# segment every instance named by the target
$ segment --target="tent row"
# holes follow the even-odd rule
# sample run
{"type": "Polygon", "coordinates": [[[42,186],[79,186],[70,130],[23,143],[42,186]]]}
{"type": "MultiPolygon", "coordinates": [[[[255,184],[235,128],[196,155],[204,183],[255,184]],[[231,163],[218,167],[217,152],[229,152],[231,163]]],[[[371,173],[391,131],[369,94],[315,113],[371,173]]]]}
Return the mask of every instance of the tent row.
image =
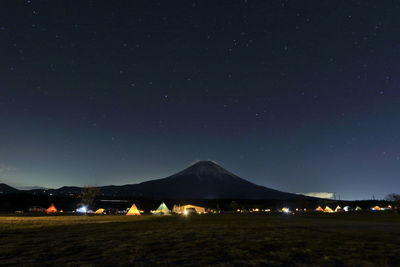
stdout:
{"type": "MultiPolygon", "coordinates": [[[[205,208],[203,207],[192,205],[174,205],[173,208],[172,212],[171,211],[164,202],[160,204],[160,205],[156,210],[152,210],[151,213],[154,215],[169,215],[173,212],[173,213],[182,214],[186,215],[192,213],[196,213],[200,214],[205,213],[205,208]]],[[[130,216],[135,215],[142,215],[140,214],[144,211],[140,211],[137,207],[134,203],[129,209],[126,214],[126,215],[130,216]]],[[[106,209],[100,208],[93,213],[96,214],[104,214],[105,210],[106,209]]],[[[54,209],[56,208],[53,205],[54,209]]]]}
{"type": "MultiPolygon", "coordinates": [[[[328,206],[326,206],[324,210],[320,205],[316,210],[317,211],[329,213],[345,211],[345,212],[352,211],[361,211],[362,209],[361,207],[357,206],[353,209],[353,208],[349,206],[345,206],[343,209],[339,206],[336,207],[335,210],[333,210],[328,206]]],[[[370,209],[373,211],[377,211],[392,210],[392,206],[390,205],[386,206],[388,207],[383,208],[379,206],[375,206],[370,209]]]]}
{"type": "MultiPolygon", "coordinates": [[[[172,211],[168,208],[164,202],[155,210],[149,211],[154,215],[169,215],[172,213],[188,215],[193,213],[198,214],[202,214],[207,212],[204,207],[197,206],[193,205],[174,205],[172,211]]],[[[334,210],[328,206],[323,209],[320,205],[314,211],[328,213],[355,211],[361,211],[362,209],[358,206],[354,208],[347,206],[343,207],[343,208],[338,205],[334,210]]],[[[86,207],[81,207],[76,210],[77,213],[93,213],[97,215],[103,214],[107,211],[105,209],[101,208],[95,211],[96,212],[86,210],[86,207]]],[[[126,215],[141,215],[142,211],[139,210],[135,204],[133,204],[126,213],[126,215]]],[[[64,212],[62,210],[58,211],[54,204],[50,204],[52,205],[44,211],[48,214],[60,212],[64,212]]],[[[379,206],[375,206],[370,209],[373,211],[379,211],[390,210],[393,208],[389,205],[388,207],[383,208],[379,206]]],[[[285,207],[280,211],[286,213],[290,213],[290,209],[285,207]]],[[[242,210],[238,209],[237,212],[243,212],[242,210]]],[[[260,211],[257,209],[253,209],[253,211],[260,211]]],[[[264,211],[272,211],[268,209],[264,211]]]]}
{"type": "Polygon", "coordinates": [[[353,209],[349,206],[344,206],[346,207],[342,208],[338,205],[334,210],[328,206],[327,206],[324,208],[323,208],[320,206],[318,206],[315,210],[319,212],[331,213],[338,212],[342,212],[342,211],[346,212],[354,210],[357,211],[361,211],[362,209],[358,206],[354,209],[353,209]]]}
{"type": "MultiPolygon", "coordinates": [[[[203,207],[192,205],[174,205],[172,211],[168,208],[166,204],[164,202],[160,204],[160,206],[155,210],[154,210],[149,211],[154,215],[169,215],[172,213],[182,214],[186,215],[192,213],[196,213],[200,214],[205,213],[205,208],[203,207]]],[[[133,204],[126,214],[127,215],[141,215],[141,212],[140,212],[135,204],[133,204]]],[[[102,214],[104,211],[104,209],[99,209],[99,210],[94,213],[96,214],[102,214]]]]}

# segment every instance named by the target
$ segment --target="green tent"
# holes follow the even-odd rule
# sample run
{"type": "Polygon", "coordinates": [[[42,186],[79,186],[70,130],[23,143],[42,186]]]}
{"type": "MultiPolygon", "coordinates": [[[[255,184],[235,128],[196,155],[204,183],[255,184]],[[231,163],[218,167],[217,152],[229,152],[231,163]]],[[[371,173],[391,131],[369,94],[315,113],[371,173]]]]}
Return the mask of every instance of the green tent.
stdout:
{"type": "Polygon", "coordinates": [[[358,205],[355,209],[355,211],[361,211],[362,210],[358,205]]]}
{"type": "Polygon", "coordinates": [[[164,202],[158,207],[158,209],[152,214],[159,215],[170,215],[171,213],[171,212],[168,208],[164,202]]]}

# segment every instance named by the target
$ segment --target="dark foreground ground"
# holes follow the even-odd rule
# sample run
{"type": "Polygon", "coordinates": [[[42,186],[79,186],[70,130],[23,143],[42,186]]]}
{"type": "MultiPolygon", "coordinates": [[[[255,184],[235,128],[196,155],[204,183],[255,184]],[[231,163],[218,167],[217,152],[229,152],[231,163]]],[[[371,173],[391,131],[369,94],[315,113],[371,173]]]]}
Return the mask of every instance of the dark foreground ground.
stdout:
{"type": "Polygon", "coordinates": [[[286,215],[226,214],[184,217],[180,216],[132,216],[49,216],[38,217],[18,216],[0,216],[0,265],[87,265],[193,265],[286,265],[305,266],[314,265],[325,266],[346,265],[369,266],[400,266],[400,214],[383,213],[372,213],[286,215]]]}

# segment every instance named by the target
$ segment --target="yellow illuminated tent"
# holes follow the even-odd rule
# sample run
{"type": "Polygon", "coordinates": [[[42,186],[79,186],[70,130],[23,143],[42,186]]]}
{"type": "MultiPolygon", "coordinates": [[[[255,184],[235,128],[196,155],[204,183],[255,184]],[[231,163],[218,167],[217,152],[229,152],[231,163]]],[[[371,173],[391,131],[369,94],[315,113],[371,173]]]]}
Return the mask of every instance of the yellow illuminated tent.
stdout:
{"type": "Polygon", "coordinates": [[[205,213],[205,208],[203,207],[192,205],[184,205],[182,206],[178,205],[174,205],[172,211],[175,213],[181,214],[185,212],[186,209],[193,209],[197,212],[195,213],[205,213]]]}
{"type": "Polygon", "coordinates": [[[325,210],[320,206],[319,205],[316,209],[316,211],[318,211],[322,212],[325,210]]]}
{"type": "Polygon", "coordinates": [[[126,215],[141,215],[135,204],[133,204],[129,210],[126,215]]]}
{"type": "Polygon", "coordinates": [[[333,213],[334,211],[328,206],[326,206],[324,210],[324,212],[329,213],[333,213]]]}
{"type": "Polygon", "coordinates": [[[103,214],[103,213],[105,210],[101,208],[97,210],[94,214],[103,214]]]}
{"type": "Polygon", "coordinates": [[[378,206],[375,206],[371,209],[375,211],[381,210],[382,209],[378,206]]]}
{"type": "Polygon", "coordinates": [[[342,208],[338,205],[335,210],[335,212],[343,211],[342,210],[342,208]]]}

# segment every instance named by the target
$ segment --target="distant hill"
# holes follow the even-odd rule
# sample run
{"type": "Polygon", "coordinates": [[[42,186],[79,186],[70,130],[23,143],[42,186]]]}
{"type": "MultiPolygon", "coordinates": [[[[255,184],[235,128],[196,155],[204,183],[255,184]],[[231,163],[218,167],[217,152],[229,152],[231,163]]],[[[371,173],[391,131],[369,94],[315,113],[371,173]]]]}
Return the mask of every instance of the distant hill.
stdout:
{"type": "Polygon", "coordinates": [[[65,186],[58,189],[45,189],[47,188],[35,189],[29,190],[29,192],[36,194],[44,194],[63,195],[75,195],[79,194],[82,190],[82,188],[81,187],[71,186],[65,186]]]}
{"type": "Polygon", "coordinates": [[[3,183],[0,183],[0,194],[6,194],[15,193],[19,192],[19,190],[8,185],[3,183]]]}
{"type": "MultiPolygon", "coordinates": [[[[231,173],[212,161],[199,161],[180,172],[165,178],[143,182],[138,184],[133,184],[117,186],[113,185],[100,187],[102,196],[117,197],[131,197],[155,199],[274,199],[281,200],[286,199],[290,200],[297,199],[312,199],[311,197],[279,191],[262,186],[254,184],[231,173]]],[[[67,195],[78,194],[82,191],[80,187],[63,187],[59,189],[33,190],[30,192],[60,195],[67,195]]]]}

